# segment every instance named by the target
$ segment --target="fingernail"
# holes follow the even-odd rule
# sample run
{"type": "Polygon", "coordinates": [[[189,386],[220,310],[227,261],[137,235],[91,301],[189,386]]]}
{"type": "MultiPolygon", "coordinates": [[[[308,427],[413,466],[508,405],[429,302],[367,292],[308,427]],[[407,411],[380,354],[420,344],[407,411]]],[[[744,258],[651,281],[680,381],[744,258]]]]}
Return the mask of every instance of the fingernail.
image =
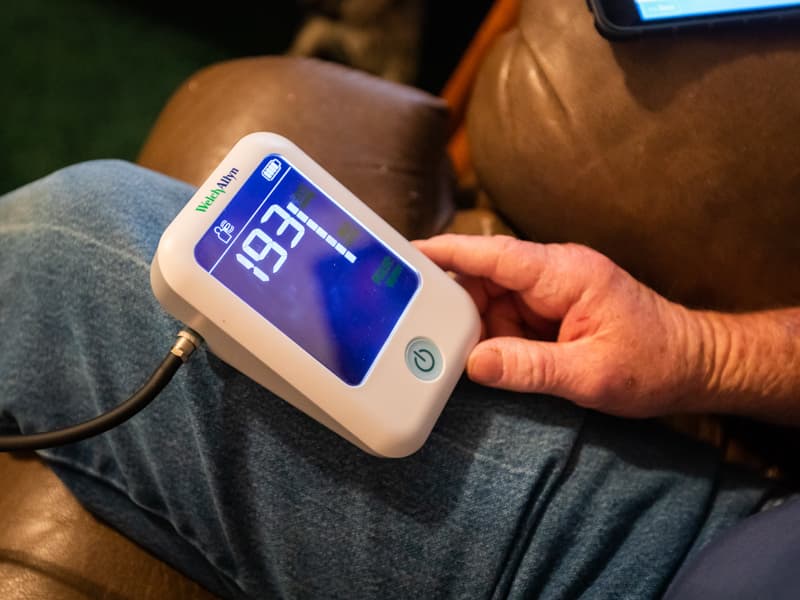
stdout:
{"type": "Polygon", "coordinates": [[[491,384],[498,382],[501,378],[503,373],[503,368],[502,357],[499,351],[494,348],[485,348],[483,349],[476,349],[471,355],[468,362],[468,375],[475,381],[480,383],[491,384]]]}

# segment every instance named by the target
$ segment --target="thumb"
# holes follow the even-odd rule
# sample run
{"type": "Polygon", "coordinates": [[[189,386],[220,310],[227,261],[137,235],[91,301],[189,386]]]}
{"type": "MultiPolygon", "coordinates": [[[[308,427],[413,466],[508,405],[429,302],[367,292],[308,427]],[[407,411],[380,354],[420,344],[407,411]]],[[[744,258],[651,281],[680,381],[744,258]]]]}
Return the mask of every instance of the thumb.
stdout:
{"type": "Polygon", "coordinates": [[[574,399],[578,392],[577,385],[581,379],[576,376],[577,367],[581,364],[576,358],[579,351],[575,343],[539,342],[513,337],[499,337],[483,341],[474,348],[467,362],[467,375],[478,384],[522,392],[540,393],[574,399]]]}

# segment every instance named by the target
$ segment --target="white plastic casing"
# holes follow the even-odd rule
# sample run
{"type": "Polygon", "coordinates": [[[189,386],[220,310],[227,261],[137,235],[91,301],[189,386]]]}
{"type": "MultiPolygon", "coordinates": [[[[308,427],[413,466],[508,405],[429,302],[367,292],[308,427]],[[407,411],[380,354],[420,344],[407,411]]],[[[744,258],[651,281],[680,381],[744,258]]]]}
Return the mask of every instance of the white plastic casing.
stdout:
{"type": "Polygon", "coordinates": [[[470,296],[458,284],[294,144],[277,134],[261,132],[248,135],[239,141],[163,233],[151,267],[151,284],[155,295],[167,311],[204,337],[210,352],[370,454],[387,457],[405,457],[422,447],[463,371],[468,354],[479,339],[480,318],[470,296]],[[194,247],[266,155],[280,154],[420,274],[420,286],[362,384],[349,386],[196,263],[194,247]],[[411,340],[426,338],[434,343],[441,355],[442,371],[432,382],[419,379],[406,364],[406,350],[411,340]],[[233,168],[239,173],[204,212],[195,209],[233,168]]]}

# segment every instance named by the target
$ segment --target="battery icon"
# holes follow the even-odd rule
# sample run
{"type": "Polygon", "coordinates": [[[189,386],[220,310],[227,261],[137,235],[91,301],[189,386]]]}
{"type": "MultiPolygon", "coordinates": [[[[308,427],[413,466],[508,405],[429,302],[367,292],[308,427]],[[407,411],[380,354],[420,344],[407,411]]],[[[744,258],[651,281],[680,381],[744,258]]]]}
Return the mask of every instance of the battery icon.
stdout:
{"type": "Polygon", "coordinates": [[[262,171],[262,176],[269,181],[272,181],[281,169],[281,164],[279,160],[272,158],[267,164],[262,171]]]}

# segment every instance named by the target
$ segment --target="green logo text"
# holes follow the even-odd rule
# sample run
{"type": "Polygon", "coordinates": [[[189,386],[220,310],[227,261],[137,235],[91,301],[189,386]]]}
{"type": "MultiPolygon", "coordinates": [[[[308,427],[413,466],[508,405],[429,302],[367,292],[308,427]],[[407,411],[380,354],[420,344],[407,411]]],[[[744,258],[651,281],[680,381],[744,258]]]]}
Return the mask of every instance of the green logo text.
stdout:
{"type": "Polygon", "coordinates": [[[206,212],[208,209],[220,195],[225,193],[225,189],[230,183],[236,179],[236,175],[240,172],[237,168],[232,168],[227,175],[223,176],[221,180],[216,183],[217,187],[211,190],[199,204],[194,209],[199,212],[206,212]]]}

